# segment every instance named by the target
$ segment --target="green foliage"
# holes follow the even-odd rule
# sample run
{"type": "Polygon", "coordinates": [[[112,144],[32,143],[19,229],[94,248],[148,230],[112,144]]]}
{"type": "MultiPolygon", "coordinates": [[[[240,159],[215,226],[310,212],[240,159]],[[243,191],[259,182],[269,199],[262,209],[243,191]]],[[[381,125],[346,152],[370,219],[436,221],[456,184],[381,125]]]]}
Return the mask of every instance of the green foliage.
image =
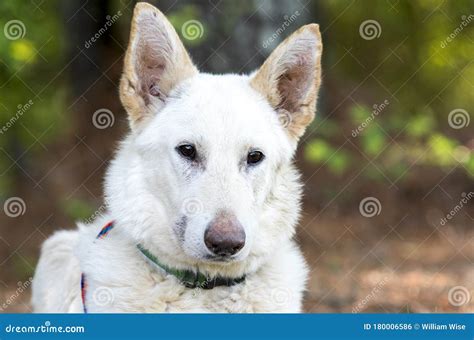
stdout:
{"type": "Polygon", "coordinates": [[[349,153],[343,150],[336,150],[326,142],[320,139],[315,139],[311,141],[305,149],[305,155],[307,159],[313,162],[327,166],[330,171],[336,175],[342,175],[349,165],[350,159],[349,153]]]}
{"type": "Polygon", "coordinates": [[[425,112],[412,117],[408,123],[406,131],[407,135],[417,138],[423,137],[427,135],[433,131],[435,127],[436,123],[432,112],[425,112]]]}
{"type": "MultiPolygon", "coordinates": [[[[58,131],[62,124],[61,115],[63,111],[65,92],[57,82],[50,85],[50,81],[58,75],[64,48],[62,39],[64,29],[60,25],[57,13],[58,1],[48,1],[43,3],[40,9],[34,9],[30,2],[12,1],[1,1],[0,6],[0,147],[9,157],[1,153],[0,158],[0,170],[2,174],[11,164],[11,158],[16,159],[18,155],[15,150],[28,150],[29,155],[34,155],[40,145],[37,140],[46,143],[57,136],[58,131]]],[[[5,193],[11,188],[11,179],[14,175],[15,167],[0,176],[0,192],[5,193]]]]}
{"type": "Polygon", "coordinates": [[[472,122],[458,129],[453,128],[449,123],[448,114],[456,109],[462,109],[472,116],[474,105],[473,87],[474,71],[473,57],[474,53],[474,19],[472,1],[464,0],[448,3],[433,0],[425,2],[403,1],[390,5],[385,2],[371,1],[364,6],[340,1],[319,3],[314,7],[322,12],[322,26],[331,22],[329,31],[324,36],[326,65],[333,65],[337,60],[337,67],[326,68],[326,74],[342,92],[349,92],[352,88],[369,95],[359,96],[352,94],[342,100],[350,105],[337,105],[339,112],[328,117],[318,116],[323,122],[317,130],[318,137],[308,145],[305,154],[308,160],[332,169],[335,150],[352,162],[341,161],[340,173],[363,164],[368,165],[364,174],[367,178],[384,180],[385,175],[399,180],[419,166],[429,166],[435,169],[459,167],[472,177],[474,173],[474,153],[472,149],[472,122]],[[376,20],[380,26],[380,36],[373,39],[363,39],[358,29],[367,19],[376,20]],[[338,23],[333,25],[333,18],[338,23]]]}
{"type": "Polygon", "coordinates": [[[454,151],[458,143],[454,140],[440,134],[434,134],[429,138],[428,142],[428,146],[430,151],[428,155],[430,161],[434,164],[443,167],[447,167],[452,166],[457,163],[453,156],[454,151]]]}
{"type": "Polygon", "coordinates": [[[63,202],[63,210],[67,216],[74,220],[83,220],[88,218],[93,215],[94,211],[94,207],[86,201],[77,199],[71,199],[63,202]]]}
{"type": "Polygon", "coordinates": [[[361,135],[362,139],[361,139],[363,150],[367,155],[371,156],[375,156],[379,154],[386,145],[386,139],[384,133],[380,127],[375,123],[374,123],[364,131],[365,132],[361,135]]]}
{"type": "Polygon", "coordinates": [[[200,11],[198,7],[194,5],[185,5],[178,10],[174,11],[168,15],[168,18],[180,36],[184,43],[188,46],[193,46],[198,45],[202,43],[206,40],[207,34],[207,28],[203,19],[201,19],[200,11]]]}
{"type": "Polygon", "coordinates": [[[328,143],[323,140],[318,139],[314,139],[305,149],[305,154],[307,159],[316,163],[319,163],[323,162],[329,158],[332,152],[332,148],[328,143]]]}

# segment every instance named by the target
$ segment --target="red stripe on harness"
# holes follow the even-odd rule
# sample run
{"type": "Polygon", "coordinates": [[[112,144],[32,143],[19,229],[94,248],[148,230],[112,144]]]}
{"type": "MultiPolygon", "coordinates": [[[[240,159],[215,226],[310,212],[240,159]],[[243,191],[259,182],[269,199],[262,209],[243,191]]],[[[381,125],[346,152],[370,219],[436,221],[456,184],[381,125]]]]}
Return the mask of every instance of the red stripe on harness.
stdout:
{"type": "MultiPolygon", "coordinates": [[[[86,278],[84,273],[82,273],[81,276],[81,295],[84,313],[87,313],[86,301],[87,285],[86,278]]],[[[110,221],[103,227],[96,237],[96,239],[102,239],[106,237],[109,232],[113,229],[114,225],[114,221],[110,221]]]]}

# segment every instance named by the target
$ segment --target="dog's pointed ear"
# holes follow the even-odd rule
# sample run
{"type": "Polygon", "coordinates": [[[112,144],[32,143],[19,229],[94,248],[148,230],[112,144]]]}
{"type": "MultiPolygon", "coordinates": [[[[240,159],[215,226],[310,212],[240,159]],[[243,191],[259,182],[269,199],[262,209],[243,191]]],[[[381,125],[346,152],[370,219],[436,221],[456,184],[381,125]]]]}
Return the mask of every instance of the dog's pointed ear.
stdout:
{"type": "Polygon", "coordinates": [[[128,113],[132,129],[139,125],[158,112],[165,104],[168,95],[173,88],[184,80],[194,75],[198,72],[172,25],[158,9],[148,3],[138,3],[134,10],[128,47],[125,57],[124,70],[120,85],[120,97],[123,104],[128,113]]]}
{"type": "Polygon", "coordinates": [[[263,95],[279,115],[279,119],[285,127],[290,137],[295,140],[302,136],[307,126],[314,119],[318,91],[320,84],[322,43],[318,24],[310,24],[302,27],[285,40],[276,48],[257,72],[250,78],[251,86],[263,95]]]}

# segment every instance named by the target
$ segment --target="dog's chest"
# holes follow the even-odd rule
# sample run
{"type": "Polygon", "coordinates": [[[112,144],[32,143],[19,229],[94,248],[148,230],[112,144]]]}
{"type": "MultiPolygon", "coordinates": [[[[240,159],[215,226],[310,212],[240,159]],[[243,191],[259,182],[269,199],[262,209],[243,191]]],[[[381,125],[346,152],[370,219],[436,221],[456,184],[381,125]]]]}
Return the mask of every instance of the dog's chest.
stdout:
{"type": "Polygon", "coordinates": [[[218,286],[212,289],[187,288],[174,276],[150,264],[138,251],[136,247],[118,233],[104,239],[97,238],[92,242],[86,242],[80,254],[81,268],[87,280],[84,294],[84,305],[88,312],[150,312],[159,313],[168,312],[173,313],[182,312],[235,313],[293,311],[299,312],[306,271],[300,254],[296,252],[283,252],[272,262],[267,263],[256,272],[249,274],[243,282],[230,286],[218,286]]]}
{"type": "Polygon", "coordinates": [[[152,312],[156,313],[169,312],[201,312],[222,313],[229,312],[234,313],[255,312],[252,295],[255,291],[249,288],[253,281],[248,279],[241,283],[229,287],[225,286],[219,286],[212,289],[190,288],[185,287],[177,278],[152,265],[139,254],[134,247],[130,247],[111,236],[106,242],[100,241],[92,244],[82,267],[86,283],[86,288],[84,294],[84,304],[88,312],[152,312]]]}
{"type": "Polygon", "coordinates": [[[129,277],[129,284],[120,286],[111,283],[116,281],[109,277],[106,283],[91,277],[85,302],[89,312],[108,312],[113,311],[130,312],[167,313],[245,313],[254,312],[258,309],[254,302],[259,300],[255,290],[249,289],[247,282],[230,287],[216,287],[212,289],[186,288],[175,278],[169,275],[144,270],[141,275],[135,274],[129,277]],[[109,295],[108,301],[100,300],[101,291],[109,295]]]}

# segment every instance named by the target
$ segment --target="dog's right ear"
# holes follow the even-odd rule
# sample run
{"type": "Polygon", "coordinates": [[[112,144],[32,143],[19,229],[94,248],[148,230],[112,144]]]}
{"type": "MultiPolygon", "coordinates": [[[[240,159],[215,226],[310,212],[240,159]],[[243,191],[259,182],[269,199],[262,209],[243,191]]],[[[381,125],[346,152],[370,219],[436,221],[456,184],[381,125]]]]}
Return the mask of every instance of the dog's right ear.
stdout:
{"type": "Polygon", "coordinates": [[[123,104],[128,113],[132,130],[140,125],[159,111],[165,104],[169,92],[177,85],[184,80],[195,75],[197,71],[171,23],[166,18],[158,9],[148,3],[138,3],[134,10],[128,47],[125,57],[124,71],[120,82],[120,97],[123,104]]]}

